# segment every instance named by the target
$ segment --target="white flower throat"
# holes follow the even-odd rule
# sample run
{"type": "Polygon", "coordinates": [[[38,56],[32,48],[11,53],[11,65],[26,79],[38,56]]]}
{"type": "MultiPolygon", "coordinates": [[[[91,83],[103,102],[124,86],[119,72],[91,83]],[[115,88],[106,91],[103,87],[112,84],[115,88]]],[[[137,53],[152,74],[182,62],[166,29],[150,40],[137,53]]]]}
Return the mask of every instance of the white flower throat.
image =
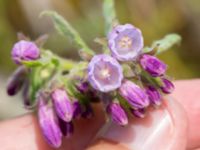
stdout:
{"type": "Polygon", "coordinates": [[[100,73],[101,77],[105,79],[105,78],[109,78],[111,76],[110,71],[108,68],[103,68],[105,69],[102,69],[100,73]]]}
{"type": "Polygon", "coordinates": [[[130,37],[126,36],[125,36],[121,38],[119,42],[119,46],[124,49],[126,49],[131,48],[132,44],[132,39],[130,37]]]}

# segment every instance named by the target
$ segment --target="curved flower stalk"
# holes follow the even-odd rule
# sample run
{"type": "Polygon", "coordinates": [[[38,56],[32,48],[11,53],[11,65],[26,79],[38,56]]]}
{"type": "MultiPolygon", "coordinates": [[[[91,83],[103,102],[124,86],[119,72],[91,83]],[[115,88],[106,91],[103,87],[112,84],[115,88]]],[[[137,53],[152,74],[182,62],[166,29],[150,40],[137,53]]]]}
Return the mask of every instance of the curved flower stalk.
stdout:
{"type": "Polygon", "coordinates": [[[53,53],[49,50],[45,50],[42,46],[46,40],[46,37],[41,37],[37,39],[35,43],[28,40],[24,35],[20,34],[20,40],[14,44],[11,54],[12,59],[19,67],[9,80],[7,88],[7,93],[12,96],[19,92],[22,87],[23,91],[25,108],[38,112],[38,117],[42,133],[50,146],[57,148],[61,146],[63,136],[68,138],[74,133],[74,120],[79,118],[88,119],[95,117],[92,103],[95,102],[103,103],[104,108],[110,119],[120,126],[124,126],[128,124],[129,118],[134,116],[141,118],[145,118],[145,113],[151,105],[159,107],[162,103],[162,95],[169,94],[173,91],[174,87],[173,83],[168,79],[166,73],[167,65],[156,57],[155,55],[167,50],[175,44],[179,43],[181,38],[175,34],[171,34],[166,36],[162,39],[153,43],[151,47],[144,47],[142,32],[137,28],[130,24],[120,25],[115,13],[113,0],[104,0],[103,8],[106,25],[106,37],[101,42],[103,53],[97,54],[86,44],[79,34],[69,23],[69,22],[55,12],[45,12],[41,15],[46,15],[51,17],[54,23],[56,28],[62,35],[72,39],[74,43],[78,46],[78,53],[81,59],[80,62],[63,58],[53,53]]]}

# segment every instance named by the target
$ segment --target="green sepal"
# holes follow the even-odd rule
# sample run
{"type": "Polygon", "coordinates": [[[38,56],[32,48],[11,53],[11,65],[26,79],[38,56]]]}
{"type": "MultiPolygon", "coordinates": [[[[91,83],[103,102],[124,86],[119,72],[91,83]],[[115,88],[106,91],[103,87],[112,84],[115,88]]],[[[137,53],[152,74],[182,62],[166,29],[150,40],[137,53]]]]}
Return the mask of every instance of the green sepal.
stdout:
{"type": "Polygon", "coordinates": [[[181,36],[177,34],[173,33],[171,34],[166,35],[163,39],[155,41],[153,43],[151,47],[144,47],[142,51],[144,52],[142,53],[154,54],[152,55],[157,55],[164,52],[168,50],[173,46],[179,44],[180,44],[181,40],[181,36]]]}
{"type": "Polygon", "coordinates": [[[171,47],[175,45],[180,44],[181,40],[181,36],[177,34],[173,33],[174,34],[169,34],[164,37],[163,39],[156,41],[152,44],[152,47],[155,51],[156,49],[156,55],[166,51],[170,49],[171,47]]]}

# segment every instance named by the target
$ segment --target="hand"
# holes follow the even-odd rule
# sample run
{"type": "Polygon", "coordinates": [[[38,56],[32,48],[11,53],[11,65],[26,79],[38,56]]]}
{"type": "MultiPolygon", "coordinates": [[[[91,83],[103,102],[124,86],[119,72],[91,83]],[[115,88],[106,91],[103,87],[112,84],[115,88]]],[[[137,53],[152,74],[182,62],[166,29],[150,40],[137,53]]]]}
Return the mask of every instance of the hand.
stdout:
{"type": "MultiPolygon", "coordinates": [[[[161,107],[150,111],[144,119],[135,119],[131,121],[129,126],[124,128],[115,125],[105,124],[103,113],[98,104],[94,104],[96,117],[95,118],[88,120],[81,119],[75,122],[75,134],[69,139],[65,139],[64,143],[60,149],[74,150],[84,149],[93,150],[126,150],[129,145],[129,149],[144,150],[186,150],[184,149],[191,150],[200,147],[200,80],[193,80],[189,81],[175,81],[176,89],[172,96],[176,99],[166,98],[161,107]]],[[[38,125],[37,118],[32,114],[27,114],[27,115],[17,118],[1,122],[0,125],[0,144],[2,150],[51,150],[51,148],[47,145],[42,136],[38,125]]]]}

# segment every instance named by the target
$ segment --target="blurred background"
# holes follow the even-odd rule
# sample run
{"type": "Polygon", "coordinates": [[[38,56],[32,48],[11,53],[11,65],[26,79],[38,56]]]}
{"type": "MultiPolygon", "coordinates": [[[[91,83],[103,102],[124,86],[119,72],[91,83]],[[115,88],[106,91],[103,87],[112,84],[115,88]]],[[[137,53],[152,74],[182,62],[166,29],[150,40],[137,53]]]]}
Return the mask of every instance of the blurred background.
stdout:
{"type": "MultiPolygon", "coordinates": [[[[17,41],[16,32],[22,32],[27,35],[33,40],[37,38],[40,34],[48,33],[50,37],[45,45],[45,47],[65,57],[79,59],[75,50],[71,42],[56,33],[49,18],[39,18],[39,14],[44,10],[55,10],[69,20],[74,27],[79,31],[83,38],[94,50],[98,51],[99,47],[93,41],[95,37],[104,37],[104,22],[102,14],[102,0],[14,0],[0,0],[0,98],[0,119],[3,119],[13,117],[25,113],[25,111],[22,105],[20,94],[16,97],[8,97],[5,89],[7,77],[17,66],[10,60],[10,53],[13,43],[17,41]]],[[[175,79],[183,79],[196,78],[200,77],[200,0],[148,0],[144,1],[138,0],[116,0],[116,6],[117,14],[121,23],[131,23],[138,27],[142,30],[146,45],[151,45],[152,41],[161,38],[167,33],[176,32],[180,34],[183,38],[181,46],[174,47],[169,51],[159,56],[162,59],[170,66],[168,72],[175,79]]]]}

